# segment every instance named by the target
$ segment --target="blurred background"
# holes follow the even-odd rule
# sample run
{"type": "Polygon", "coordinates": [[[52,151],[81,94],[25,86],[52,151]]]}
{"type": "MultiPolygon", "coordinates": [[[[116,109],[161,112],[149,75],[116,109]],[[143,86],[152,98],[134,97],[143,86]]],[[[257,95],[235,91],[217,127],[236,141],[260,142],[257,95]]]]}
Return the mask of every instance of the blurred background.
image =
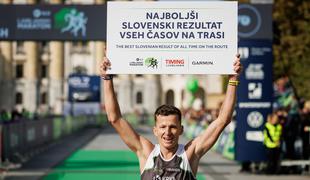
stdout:
{"type": "MultiPolygon", "coordinates": [[[[0,156],[1,178],[6,179],[100,179],[139,179],[138,165],[135,157],[124,145],[107,122],[105,110],[102,85],[104,81],[99,78],[99,64],[104,56],[106,23],[105,18],[106,0],[0,0],[0,113],[0,156]],[[84,34],[83,27],[70,27],[69,13],[78,15],[88,34],[84,34]],[[54,16],[55,28],[50,31],[51,21],[50,16],[54,16]],[[7,28],[15,26],[13,30],[7,28]]],[[[197,179],[246,179],[250,178],[265,179],[304,179],[309,178],[309,169],[310,91],[310,2],[306,0],[240,0],[238,10],[238,49],[244,69],[238,89],[238,100],[232,123],[225,130],[212,150],[202,161],[197,179]],[[279,135],[279,157],[275,160],[268,158],[266,139],[266,121],[271,114],[275,114],[282,129],[279,135]],[[269,161],[275,161],[276,167],[273,172],[268,172],[269,161]],[[275,173],[279,176],[268,176],[275,173]]],[[[182,109],[185,130],[183,142],[195,137],[209,125],[218,115],[220,106],[224,98],[227,85],[227,76],[214,75],[114,75],[114,81],[116,94],[124,117],[141,133],[153,140],[151,129],[154,123],[153,112],[160,104],[170,104],[182,109]]]]}

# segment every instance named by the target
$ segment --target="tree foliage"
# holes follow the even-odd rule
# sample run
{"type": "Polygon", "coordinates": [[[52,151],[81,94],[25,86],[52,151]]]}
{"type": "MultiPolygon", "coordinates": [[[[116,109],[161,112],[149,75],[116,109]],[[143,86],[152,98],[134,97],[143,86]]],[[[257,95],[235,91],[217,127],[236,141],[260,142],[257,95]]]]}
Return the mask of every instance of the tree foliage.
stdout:
{"type": "Polygon", "coordinates": [[[274,57],[274,78],[276,79],[282,76],[288,76],[291,82],[294,87],[295,93],[299,98],[303,98],[310,99],[310,1],[298,0],[275,0],[274,3],[273,19],[274,23],[273,30],[274,28],[274,43],[273,47],[274,57]]]}

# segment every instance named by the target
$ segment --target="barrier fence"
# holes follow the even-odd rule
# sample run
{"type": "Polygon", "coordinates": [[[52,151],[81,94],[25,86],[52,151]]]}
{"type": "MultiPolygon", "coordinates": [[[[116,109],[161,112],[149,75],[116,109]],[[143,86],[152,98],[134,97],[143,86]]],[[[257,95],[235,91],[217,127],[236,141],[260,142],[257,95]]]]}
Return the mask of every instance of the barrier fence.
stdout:
{"type": "Polygon", "coordinates": [[[107,119],[106,114],[101,114],[99,115],[94,115],[71,117],[72,116],[61,117],[63,116],[55,117],[51,117],[43,118],[38,120],[20,119],[19,121],[0,125],[0,153],[1,159],[0,164],[4,161],[16,161],[18,158],[29,155],[39,148],[49,144],[63,137],[74,133],[84,128],[89,127],[98,127],[102,126],[106,123],[107,119]]]}

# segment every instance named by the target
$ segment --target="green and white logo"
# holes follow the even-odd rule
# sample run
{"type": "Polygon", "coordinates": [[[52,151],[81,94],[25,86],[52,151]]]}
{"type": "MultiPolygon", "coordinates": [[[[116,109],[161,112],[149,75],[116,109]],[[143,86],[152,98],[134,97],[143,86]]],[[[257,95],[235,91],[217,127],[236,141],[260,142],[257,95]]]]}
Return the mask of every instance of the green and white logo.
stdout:
{"type": "Polygon", "coordinates": [[[68,32],[72,34],[76,37],[79,35],[79,32],[83,37],[86,36],[86,26],[88,18],[85,16],[84,12],[78,10],[74,8],[63,8],[55,14],[54,19],[54,26],[55,28],[60,30],[62,34],[63,33],[68,32]]]}
{"type": "Polygon", "coordinates": [[[148,57],[150,58],[146,58],[145,61],[145,65],[148,67],[150,67],[154,69],[155,67],[157,70],[158,66],[158,60],[157,59],[153,57],[148,57]]]}

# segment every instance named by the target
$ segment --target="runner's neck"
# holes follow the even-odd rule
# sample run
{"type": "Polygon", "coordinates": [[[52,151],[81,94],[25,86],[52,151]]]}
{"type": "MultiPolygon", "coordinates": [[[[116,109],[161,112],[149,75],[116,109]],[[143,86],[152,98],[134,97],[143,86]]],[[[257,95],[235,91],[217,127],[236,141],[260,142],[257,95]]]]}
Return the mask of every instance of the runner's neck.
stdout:
{"type": "Polygon", "coordinates": [[[163,147],[160,146],[160,154],[163,159],[163,160],[168,161],[172,159],[175,155],[178,149],[179,145],[176,146],[172,149],[167,149],[163,147]]]}

